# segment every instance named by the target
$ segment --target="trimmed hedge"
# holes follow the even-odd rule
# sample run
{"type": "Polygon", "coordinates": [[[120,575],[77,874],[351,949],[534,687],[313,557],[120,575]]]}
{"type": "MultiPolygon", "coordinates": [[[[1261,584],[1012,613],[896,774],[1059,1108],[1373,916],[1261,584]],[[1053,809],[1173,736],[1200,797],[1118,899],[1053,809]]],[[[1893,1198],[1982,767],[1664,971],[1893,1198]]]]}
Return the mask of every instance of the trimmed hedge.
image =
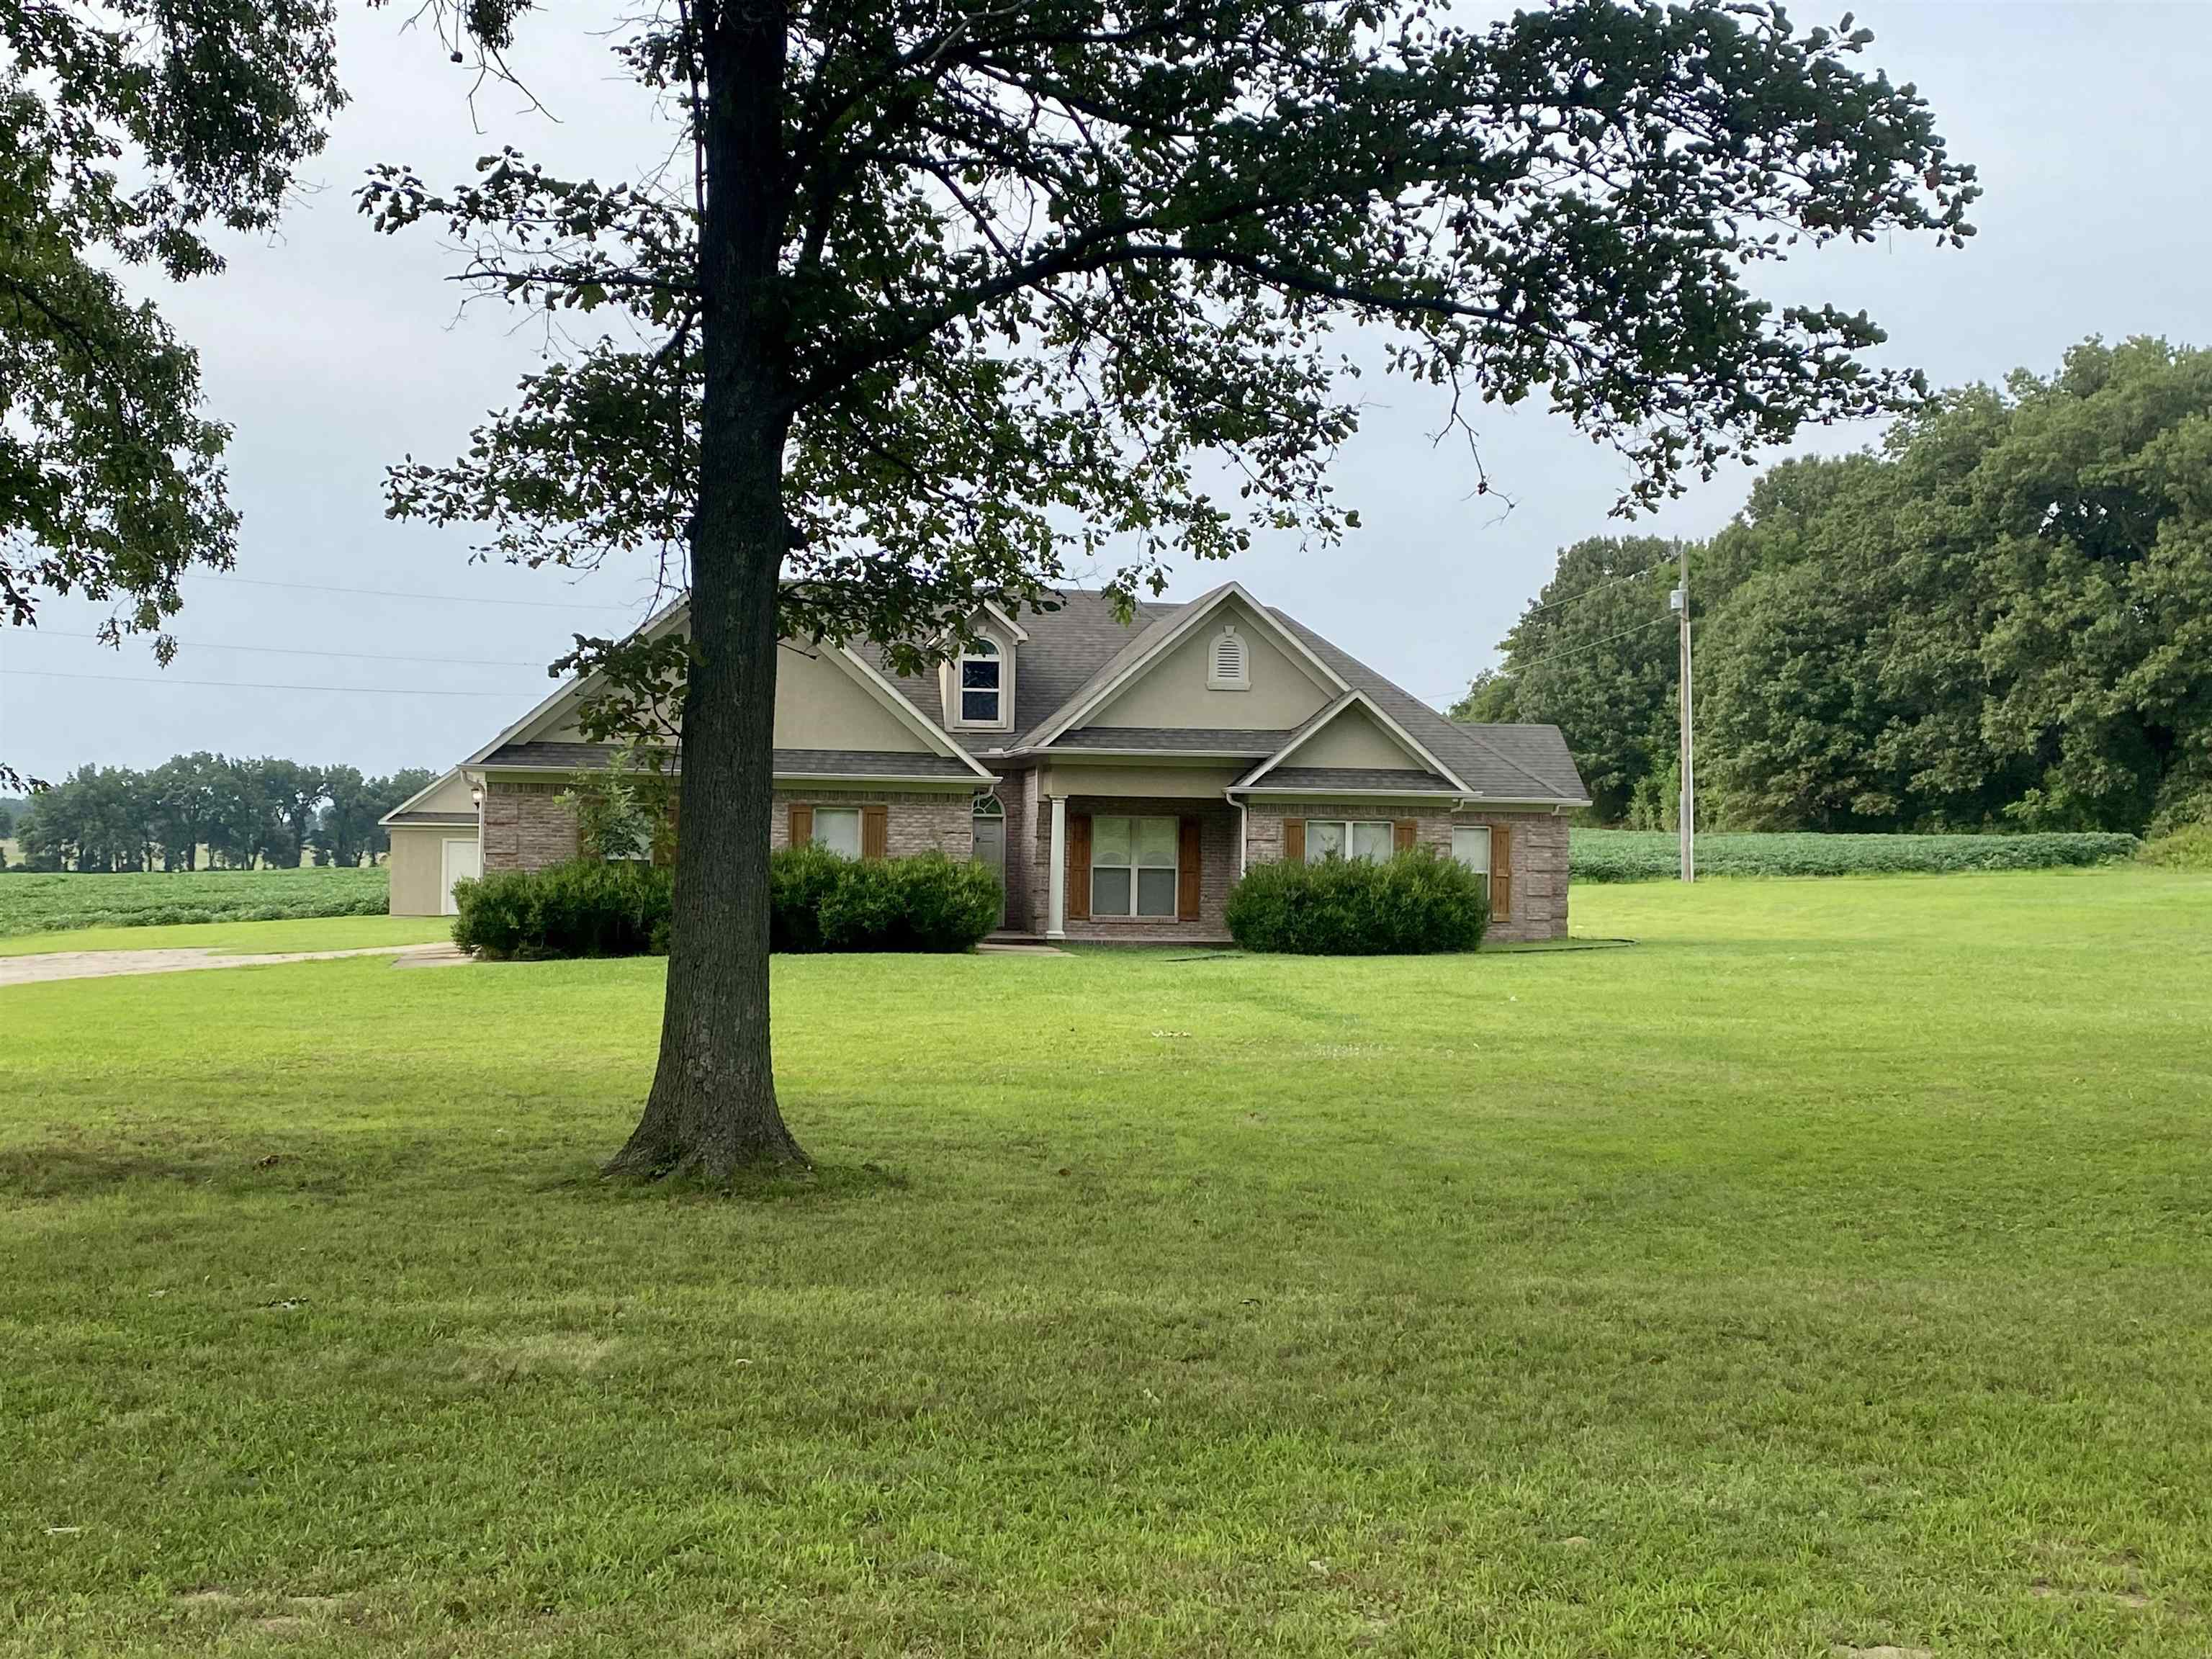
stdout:
{"type": "Polygon", "coordinates": [[[771,856],[772,949],[793,951],[962,952],[970,949],[998,925],[1001,891],[996,876],[987,866],[954,861],[939,851],[893,860],[853,861],[814,848],[781,851],[771,856]]]}
{"type": "MultiPolygon", "coordinates": [[[[1733,877],[1829,876],[1857,873],[1943,872],[2089,866],[2126,858],[2136,853],[2139,842],[2131,834],[2103,832],[1899,835],[1799,833],[1698,834],[1695,841],[1699,876],[1733,877]]],[[[1577,883],[1670,879],[1679,872],[1679,843],[1674,832],[1579,829],[1570,830],[1571,878],[1577,883]]]]}
{"type": "MultiPolygon", "coordinates": [[[[769,860],[770,948],[775,951],[965,951],[993,929],[1000,913],[998,878],[986,866],[956,863],[939,852],[898,860],[856,861],[811,847],[775,852],[769,860]]],[[[489,959],[526,960],[665,954],[672,902],[672,871],[645,863],[576,860],[535,871],[501,871],[456,884],[455,943],[489,959]]]]}
{"type": "Polygon", "coordinates": [[[672,872],[647,864],[575,860],[533,871],[501,870],[453,884],[458,911],[452,935],[459,946],[493,960],[616,957],[665,953],[672,900],[672,872]]]}
{"type": "Polygon", "coordinates": [[[1314,863],[1271,862],[1253,866],[1229,895],[1225,918],[1231,935],[1243,948],[1255,951],[1319,955],[1421,954],[1473,951],[1479,946],[1489,918],[1483,882],[1458,862],[1428,848],[1417,848],[1381,862],[1331,858],[1314,863]]]}

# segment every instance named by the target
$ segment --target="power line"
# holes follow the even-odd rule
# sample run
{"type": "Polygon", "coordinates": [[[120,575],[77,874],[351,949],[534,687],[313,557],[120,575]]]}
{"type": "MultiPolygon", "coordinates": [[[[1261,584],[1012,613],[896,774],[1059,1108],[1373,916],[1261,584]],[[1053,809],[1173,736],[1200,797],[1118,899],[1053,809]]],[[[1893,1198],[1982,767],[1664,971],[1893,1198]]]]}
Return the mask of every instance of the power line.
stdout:
{"type": "Polygon", "coordinates": [[[594,609],[601,611],[630,612],[639,608],[635,605],[609,605],[580,601],[558,602],[483,596],[468,596],[393,590],[380,590],[261,579],[214,573],[193,573],[193,579],[353,596],[429,600],[442,603],[465,603],[562,610],[594,609]]]}
{"type": "Polygon", "coordinates": [[[400,688],[317,684],[222,682],[154,677],[112,676],[9,668],[0,670],[0,675],[152,685],[207,687],[235,690],[262,690],[326,692],[351,695],[379,695],[500,697],[511,700],[519,696],[514,690],[461,690],[436,688],[400,688]]]}
{"type": "Polygon", "coordinates": [[[1674,625],[1674,618],[1670,615],[1570,649],[1549,653],[1526,663],[1508,664],[1508,671],[1519,675],[1544,663],[1576,656],[1657,627],[1674,625]]]}
{"type": "Polygon", "coordinates": [[[1671,554],[1668,558],[1641,569],[1594,584],[1576,593],[1531,605],[1522,614],[1523,618],[1560,605],[1574,603],[1611,587],[1663,570],[1676,561],[1671,554]]]}
{"type": "MultiPolygon", "coordinates": [[[[376,661],[424,663],[462,666],[486,665],[543,668],[548,665],[543,662],[520,659],[498,659],[353,653],[312,647],[283,647],[180,640],[175,642],[187,648],[340,658],[376,661]]],[[[24,637],[45,637],[101,641],[103,636],[95,633],[37,628],[24,637]]]]}

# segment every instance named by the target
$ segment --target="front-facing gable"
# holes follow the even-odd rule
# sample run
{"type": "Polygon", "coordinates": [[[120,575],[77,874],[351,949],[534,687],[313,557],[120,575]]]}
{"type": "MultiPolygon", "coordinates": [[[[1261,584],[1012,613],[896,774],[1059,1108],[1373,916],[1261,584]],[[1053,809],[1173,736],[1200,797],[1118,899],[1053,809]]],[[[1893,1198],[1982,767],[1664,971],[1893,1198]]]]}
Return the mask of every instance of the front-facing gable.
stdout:
{"type": "Polygon", "coordinates": [[[1297,728],[1339,693],[1317,665],[1287,644],[1281,631],[1264,612],[1232,596],[1195,621],[1174,644],[1136,669],[1126,684],[1083,719],[1083,726],[1173,729],[1279,730],[1297,728]],[[1217,660],[1241,659],[1242,674],[1228,677],[1217,672],[1217,660]]]}
{"type": "Polygon", "coordinates": [[[1278,730],[1298,727],[1347,688],[1330,667],[1237,583],[1231,582],[1159,619],[1138,635],[1028,737],[1030,746],[1048,747],[1071,731],[1095,727],[1126,730],[1278,730]],[[1236,647],[1235,675],[1224,672],[1224,647],[1236,647]]]}
{"type": "Polygon", "coordinates": [[[1361,793],[1395,789],[1465,795],[1469,787],[1438,755],[1364,692],[1354,689],[1316,715],[1269,757],[1237,781],[1237,790],[1346,787],[1361,793]]]}

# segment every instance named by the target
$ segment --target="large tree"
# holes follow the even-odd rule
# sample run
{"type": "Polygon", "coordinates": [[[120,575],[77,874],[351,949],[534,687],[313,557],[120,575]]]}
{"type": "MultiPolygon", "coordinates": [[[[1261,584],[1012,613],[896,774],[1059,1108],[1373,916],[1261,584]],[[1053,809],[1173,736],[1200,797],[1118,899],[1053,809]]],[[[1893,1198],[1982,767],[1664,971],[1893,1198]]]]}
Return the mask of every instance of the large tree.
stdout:
{"type": "MultiPolygon", "coordinates": [[[[220,462],[228,428],[203,413],[198,361],[149,302],[131,300],[115,267],[149,266],[178,281],[221,268],[212,230],[259,231],[272,223],[297,164],[321,145],[324,122],[338,104],[329,0],[0,0],[0,627],[32,624],[43,591],[117,601],[104,632],[155,631],[180,605],[177,579],[193,564],[228,565],[236,527],[220,462]]],[[[155,649],[165,662],[174,646],[161,635],[155,649]]],[[[0,785],[16,779],[0,762],[0,785]]]]}
{"type": "MultiPolygon", "coordinates": [[[[1915,93],[1856,67],[1866,32],[1794,31],[1776,8],[1700,0],[1666,9],[1573,0],[1470,30],[1418,3],[1110,0],[672,0],[605,23],[629,70],[664,97],[690,143],[669,173],[640,185],[556,178],[508,146],[450,190],[390,167],[365,192],[381,228],[438,222],[470,251],[463,276],[523,307],[621,313],[611,331],[531,377],[457,465],[396,469],[394,512],[488,524],[493,550],[526,562],[586,562],[639,548],[672,556],[690,591],[691,644],[646,660],[629,641],[583,641],[574,661],[628,686],[680,684],[683,757],[677,905],[658,1073],[620,1170],[708,1175],[805,1160],[778,1112],[769,1054],[767,896],[776,640],[782,634],[876,639],[908,667],[991,600],[1014,610],[1045,600],[1073,554],[1111,557],[1119,592],[1159,586],[1170,559],[1226,556],[1262,528],[1335,538],[1356,522],[1329,493],[1328,459],[1356,424],[1336,325],[1373,330],[1389,367],[1437,387],[1439,421],[1537,392],[1632,462],[1632,501],[1650,502],[1729,454],[1789,438],[1804,421],[1869,415],[1920,396],[1917,378],[1868,368],[1859,355],[1882,337],[1864,315],[1757,300],[1743,273],[1796,242],[1921,231],[1956,241],[1973,188],[1915,93]]],[[[520,0],[472,0],[444,11],[451,46],[497,67],[529,8],[520,0]]]]}

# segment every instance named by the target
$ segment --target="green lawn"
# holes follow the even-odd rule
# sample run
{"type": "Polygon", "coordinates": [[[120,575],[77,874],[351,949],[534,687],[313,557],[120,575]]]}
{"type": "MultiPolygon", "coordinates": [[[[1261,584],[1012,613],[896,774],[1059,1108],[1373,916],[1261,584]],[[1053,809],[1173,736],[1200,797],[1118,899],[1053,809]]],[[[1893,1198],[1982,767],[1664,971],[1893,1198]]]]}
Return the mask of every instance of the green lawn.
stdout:
{"type": "Polygon", "coordinates": [[[0,938],[60,929],[258,921],[385,914],[388,902],[388,872],[378,866],[100,874],[10,872],[0,875],[0,938]]]}
{"type": "Polygon", "coordinates": [[[626,1133],[650,1069],[662,965],[650,961],[399,970],[372,959],[0,990],[0,1651],[11,1655],[1795,1655],[1893,1644],[1949,1656],[2203,1655],[2212,1643],[2212,878],[2130,866],[2085,872],[1578,889],[1574,927],[1636,948],[1355,963],[1147,954],[779,961],[779,1048],[788,1115],[824,1174],[733,1200],[605,1188],[592,1169],[626,1133]]]}

